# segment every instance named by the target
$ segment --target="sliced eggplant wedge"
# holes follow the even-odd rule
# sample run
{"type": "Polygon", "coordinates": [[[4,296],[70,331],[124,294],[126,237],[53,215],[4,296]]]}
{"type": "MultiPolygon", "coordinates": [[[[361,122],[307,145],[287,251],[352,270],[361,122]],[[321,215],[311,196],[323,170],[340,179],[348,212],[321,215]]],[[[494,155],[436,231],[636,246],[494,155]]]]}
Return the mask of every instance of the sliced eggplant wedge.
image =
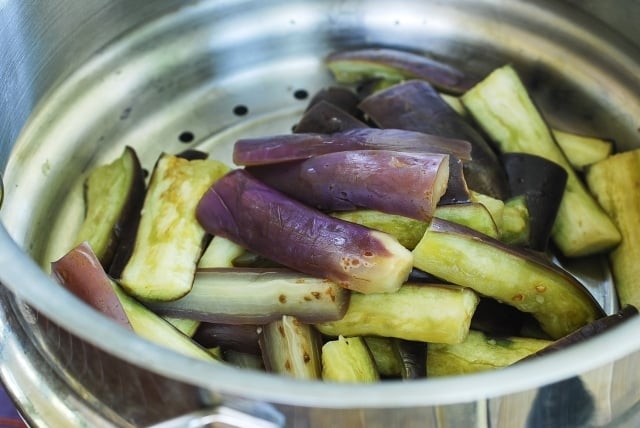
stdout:
{"type": "MultiPolygon", "coordinates": [[[[502,228],[499,239],[508,244],[526,247],[530,247],[533,239],[531,228],[531,219],[528,200],[526,195],[520,195],[507,199],[504,203],[502,222],[502,228]]],[[[546,242],[543,248],[540,247],[531,249],[543,251],[546,246],[546,242]]]]}
{"type": "Polygon", "coordinates": [[[280,319],[284,315],[296,316],[301,322],[318,322],[336,320],[342,318],[349,304],[349,291],[328,280],[302,274],[286,269],[200,269],[196,272],[191,291],[183,297],[173,301],[148,303],[149,307],[159,314],[198,320],[213,323],[240,324],[263,324],[280,319]]]}
{"type": "Polygon", "coordinates": [[[524,195],[529,214],[529,236],[525,245],[536,251],[545,251],[547,247],[565,190],[568,177],[566,170],[560,165],[543,157],[527,153],[514,152],[502,154],[501,159],[505,169],[512,195],[517,196],[524,195]]]}
{"type": "Polygon", "coordinates": [[[321,337],[311,325],[303,323],[291,316],[284,316],[279,320],[269,323],[262,327],[259,338],[259,342],[265,367],[269,371],[301,379],[321,379],[322,375],[321,344],[321,337]]]}
{"type": "Polygon", "coordinates": [[[322,378],[324,381],[344,383],[360,383],[377,382],[379,379],[379,374],[374,360],[363,338],[361,337],[346,337],[339,336],[337,339],[326,342],[322,348],[322,378]]]}
{"type": "Polygon", "coordinates": [[[551,342],[547,340],[518,337],[492,337],[480,332],[471,330],[463,343],[451,345],[445,344],[429,344],[427,348],[426,364],[428,377],[448,376],[482,372],[508,366],[548,346],[551,342]]]}
{"type": "Polygon", "coordinates": [[[376,336],[364,336],[363,338],[375,364],[377,372],[381,377],[388,378],[400,378],[403,368],[403,362],[395,344],[396,339],[376,336]]]}
{"type": "Polygon", "coordinates": [[[362,119],[362,112],[359,110],[358,105],[360,101],[360,97],[349,88],[341,86],[330,86],[321,89],[314,94],[307,106],[306,113],[318,104],[323,103],[328,103],[340,109],[350,115],[358,119],[362,119]]]}
{"type": "Polygon", "coordinates": [[[173,155],[163,154],[158,160],[153,171],[145,200],[132,254],[121,275],[120,282],[129,294],[146,301],[161,301],[174,300],[188,293],[191,288],[198,260],[209,237],[196,218],[195,211],[199,200],[209,187],[220,177],[228,171],[228,167],[220,162],[213,160],[187,160],[173,155]]]}
{"type": "Polygon", "coordinates": [[[476,78],[448,64],[440,62],[425,55],[389,48],[366,48],[362,49],[344,51],[333,53],[326,58],[325,62],[337,81],[343,83],[355,83],[377,78],[397,82],[408,79],[424,79],[445,92],[459,94],[467,90],[477,82],[476,78]]]}
{"type": "Polygon", "coordinates": [[[64,286],[93,307],[120,324],[132,329],[135,333],[152,342],[192,357],[212,362],[216,361],[210,353],[159,316],[149,310],[133,298],[125,293],[118,284],[109,277],[102,267],[88,244],[83,243],[73,249],[59,260],[52,264],[52,272],[55,278],[64,286]]]}
{"type": "Polygon", "coordinates": [[[403,129],[467,141],[471,144],[471,160],[463,160],[466,181],[470,189],[502,200],[508,196],[507,182],[502,167],[494,150],[479,132],[464,118],[458,115],[427,82],[412,80],[394,86],[369,96],[361,102],[360,107],[380,128],[403,129]]]}
{"type": "Polygon", "coordinates": [[[370,294],[352,293],[350,304],[344,317],[337,321],[315,324],[317,329],[325,335],[335,337],[342,335],[347,337],[374,335],[426,342],[449,343],[459,343],[464,340],[468,332],[471,319],[478,302],[478,297],[475,292],[467,288],[437,284],[405,284],[397,292],[389,294],[370,294]]]}
{"type": "Polygon", "coordinates": [[[602,138],[579,135],[574,133],[552,129],[554,138],[566,157],[572,167],[578,171],[584,171],[588,166],[605,159],[611,155],[613,151],[613,142],[602,138]]]}
{"type": "Polygon", "coordinates": [[[620,242],[621,236],[615,225],[589,193],[556,143],[551,131],[529,95],[525,86],[512,66],[506,65],[495,70],[482,81],[462,96],[462,101],[475,120],[496,144],[501,152],[526,152],[546,158],[562,166],[568,174],[565,190],[552,231],[552,238],[564,255],[570,257],[584,256],[608,251],[620,242]]]}
{"type": "Polygon", "coordinates": [[[517,247],[508,245],[460,225],[434,218],[423,238],[413,251],[415,266],[449,282],[474,289],[481,295],[487,296],[511,305],[524,312],[531,313],[539,322],[544,331],[555,339],[559,338],[603,316],[604,312],[584,286],[568,273],[541,256],[517,247]]]}
{"type": "Polygon", "coordinates": [[[223,236],[252,251],[299,272],[333,281],[345,288],[368,293],[396,291],[408,277],[412,267],[413,259],[411,253],[390,235],[328,216],[289,197],[264,184],[242,169],[237,169],[224,176],[213,185],[202,198],[197,208],[197,218],[210,234],[223,236]]]}
{"type": "Polygon", "coordinates": [[[256,355],[260,355],[259,340],[259,334],[262,326],[246,324],[229,324],[207,323],[205,322],[200,324],[193,337],[194,340],[205,348],[219,347],[226,350],[233,350],[242,353],[250,353],[256,355]]]}
{"type": "Polygon", "coordinates": [[[308,159],[318,155],[349,150],[389,150],[409,152],[434,153],[447,154],[462,160],[470,159],[471,153],[471,146],[467,141],[400,129],[357,128],[331,134],[322,134],[308,133],[275,135],[266,137],[248,138],[243,138],[236,141],[233,150],[233,160],[236,165],[249,166],[263,165],[308,159]]]}
{"type": "Polygon", "coordinates": [[[294,128],[294,133],[312,133],[331,134],[359,128],[368,128],[368,125],[340,108],[326,101],[319,101],[306,111],[294,128]]]}
{"type": "Polygon", "coordinates": [[[586,178],[589,188],[599,203],[611,217],[622,234],[622,241],[609,255],[615,286],[621,306],[629,304],[640,307],[640,255],[640,195],[637,191],[640,187],[640,149],[616,154],[589,167],[586,174],[586,178]]]}
{"type": "Polygon", "coordinates": [[[77,244],[87,241],[105,269],[109,270],[115,254],[122,242],[135,232],[145,195],[145,178],[141,164],[133,148],[126,147],[121,156],[110,164],[100,166],[92,170],[84,182],[85,216],[76,239],[77,244]]]}
{"type": "Polygon", "coordinates": [[[425,221],[431,218],[440,199],[446,190],[449,177],[449,162],[448,155],[428,153],[414,153],[384,150],[350,150],[319,155],[303,161],[272,165],[251,167],[245,170],[269,186],[299,201],[323,211],[346,211],[361,208],[368,208],[425,221]]]}

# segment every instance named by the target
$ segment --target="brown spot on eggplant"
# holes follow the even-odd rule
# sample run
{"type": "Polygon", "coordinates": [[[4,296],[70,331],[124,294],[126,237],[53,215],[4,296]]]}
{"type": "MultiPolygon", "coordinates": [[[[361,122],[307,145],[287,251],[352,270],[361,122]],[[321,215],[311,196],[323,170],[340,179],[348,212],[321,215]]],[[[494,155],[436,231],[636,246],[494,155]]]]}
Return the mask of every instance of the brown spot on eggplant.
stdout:
{"type": "Polygon", "coordinates": [[[278,299],[280,303],[284,303],[283,304],[287,302],[287,297],[285,296],[286,295],[280,294],[278,299]]]}

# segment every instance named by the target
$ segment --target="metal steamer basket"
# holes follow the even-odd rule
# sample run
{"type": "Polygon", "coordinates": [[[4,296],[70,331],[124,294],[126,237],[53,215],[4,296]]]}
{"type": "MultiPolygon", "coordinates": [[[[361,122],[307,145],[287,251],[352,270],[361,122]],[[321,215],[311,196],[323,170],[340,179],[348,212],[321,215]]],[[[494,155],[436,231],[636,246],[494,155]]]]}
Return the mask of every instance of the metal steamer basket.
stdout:
{"type": "MultiPolygon", "coordinates": [[[[570,349],[503,369],[475,375],[371,385],[344,385],[304,381],[197,361],[142,340],[80,302],[50,279],[45,269],[68,245],[82,214],[82,176],[92,167],[115,157],[127,144],[136,148],[144,165],[150,166],[160,152],[199,148],[228,163],[235,138],[289,132],[306,105],[304,98],[333,81],[321,60],[329,52],[347,47],[387,46],[413,49],[481,74],[508,62],[521,71],[537,102],[551,122],[567,128],[612,137],[620,150],[639,146],[640,49],[586,13],[564,2],[503,0],[293,1],[129,1],[119,0],[23,2],[0,0],[0,162],[4,185],[0,235],[1,324],[0,375],[29,424],[35,427],[98,426],[326,426],[549,427],[640,426],[640,319],[635,319],[570,349]]],[[[616,305],[605,260],[596,259],[591,277],[591,290],[610,311],[616,305]]]]}

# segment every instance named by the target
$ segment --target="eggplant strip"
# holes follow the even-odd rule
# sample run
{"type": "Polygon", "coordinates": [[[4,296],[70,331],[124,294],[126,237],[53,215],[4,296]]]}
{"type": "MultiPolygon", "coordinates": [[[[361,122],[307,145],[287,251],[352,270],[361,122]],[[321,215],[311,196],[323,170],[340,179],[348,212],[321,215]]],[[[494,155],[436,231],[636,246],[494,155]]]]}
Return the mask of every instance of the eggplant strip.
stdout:
{"type": "Polygon", "coordinates": [[[296,316],[301,322],[320,322],[341,319],[347,309],[350,292],[330,281],[283,269],[199,269],[196,273],[192,289],[185,297],[169,302],[148,303],[148,306],[160,314],[200,320],[212,323],[235,324],[264,324],[279,319],[284,315],[296,316]]]}
{"type": "Polygon", "coordinates": [[[393,129],[359,128],[331,134],[287,134],[264,137],[239,139],[235,142],[233,150],[233,162],[238,165],[251,166],[307,159],[318,155],[349,150],[392,150],[399,151],[447,154],[464,161],[471,158],[471,145],[465,140],[437,136],[409,130],[393,129]]]}
{"type": "Polygon", "coordinates": [[[471,144],[471,160],[463,159],[466,181],[471,189],[502,200],[509,195],[505,176],[497,156],[493,149],[480,133],[465,119],[457,114],[427,82],[412,80],[370,95],[361,102],[360,107],[380,128],[401,129],[467,141],[471,144]]]}
{"type": "Polygon", "coordinates": [[[432,217],[437,204],[446,190],[449,177],[449,164],[447,155],[437,154],[411,153],[381,150],[355,150],[320,155],[298,162],[247,168],[250,173],[268,185],[299,201],[324,211],[346,211],[361,208],[373,209],[392,214],[402,215],[419,220],[428,220],[432,217]]]}
{"type": "Polygon", "coordinates": [[[343,287],[367,293],[396,291],[409,276],[413,262],[412,254],[394,238],[389,235],[331,217],[290,198],[259,181],[243,170],[239,169],[231,172],[216,182],[206,193],[198,204],[196,215],[201,224],[210,234],[224,236],[249,250],[297,271],[334,281],[343,287]]]}

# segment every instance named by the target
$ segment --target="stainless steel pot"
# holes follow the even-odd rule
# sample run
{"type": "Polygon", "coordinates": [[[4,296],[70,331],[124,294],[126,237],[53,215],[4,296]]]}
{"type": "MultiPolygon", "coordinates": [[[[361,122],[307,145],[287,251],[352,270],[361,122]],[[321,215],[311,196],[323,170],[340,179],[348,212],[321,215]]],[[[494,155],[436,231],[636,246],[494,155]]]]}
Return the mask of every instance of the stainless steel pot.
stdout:
{"type": "MultiPolygon", "coordinates": [[[[0,232],[0,278],[2,282],[1,377],[31,426],[141,426],[165,422],[165,426],[315,426],[436,426],[441,427],[640,426],[640,319],[633,320],[607,333],[562,352],[502,370],[469,376],[363,386],[312,383],[195,361],[142,340],[79,302],[48,278],[45,266],[65,249],[81,213],[81,176],[92,166],[111,158],[127,144],[135,146],[148,166],[162,149],[172,151],[188,147],[178,138],[185,130],[196,136],[190,145],[203,148],[228,161],[229,146],[237,136],[288,132],[305,103],[294,96],[300,88],[310,93],[331,81],[320,60],[333,49],[370,44],[415,48],[481,73],[509,60],[522,71],[540,106],[555,124],[614,137],[620,150],[639,146],[640,50],[636,45],[565,2],[497,0],[347,1],[165,1],[117,0],[24,2],[0,0],[0,166],[4,171],[5,194],[0,232]],[[234,115],[234,106],[247,106],[248,115],[234,115]]],[[[616,2],[630,12],[619,16],[638,16],[638,2],[616,2]]]]}

